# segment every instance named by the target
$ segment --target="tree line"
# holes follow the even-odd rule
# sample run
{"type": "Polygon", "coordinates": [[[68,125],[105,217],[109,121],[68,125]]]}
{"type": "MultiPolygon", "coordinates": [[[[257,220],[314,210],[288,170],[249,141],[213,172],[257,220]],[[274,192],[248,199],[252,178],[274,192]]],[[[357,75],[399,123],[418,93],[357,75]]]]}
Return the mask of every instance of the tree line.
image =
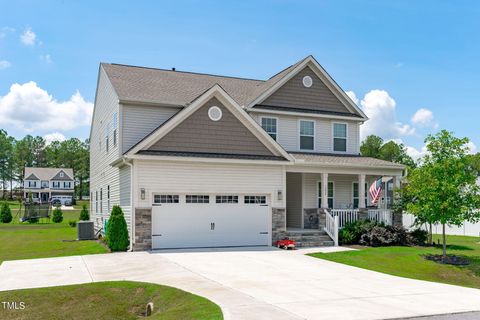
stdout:
{"type": "Polygon", "coordinates": [[[4,130],[0,128],[0,184],[2,191],[2,198],[12,197],[15,189],[21,188],[24,177],[24,171],[25,167],[47,167],[72,168],[74,172],[75,186],[75,194],[80,198],[84,195],[88,195],[89,191],[89,143],[88,139],[84,141],[74,138],[63,141],[54,141],[48,145],[44,137],[27,135],[21,139],[17,139],[11,136],[4,130]]]}

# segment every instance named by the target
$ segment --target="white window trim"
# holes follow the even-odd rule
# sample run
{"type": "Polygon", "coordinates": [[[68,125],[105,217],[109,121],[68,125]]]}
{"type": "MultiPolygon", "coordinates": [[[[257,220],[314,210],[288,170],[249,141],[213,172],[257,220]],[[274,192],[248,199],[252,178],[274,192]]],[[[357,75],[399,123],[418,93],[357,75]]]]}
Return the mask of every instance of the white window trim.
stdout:
{"type": "MultiPolygon", "coordinates": [[[[273,139],[278,142],[279,138],[279,118],[274,116],[261,116],[260,119],[260,128],[261,126],[263,130],[262,123],[263,119],[275,119],[276,121],[276,139],[273,139]]],[[[270,134],[264,129],[269,135],[270,137],[270,134]]]]}
{"type": "MultiPolygon", "coordinates": [[[[320,200],[321,202],[321,196],[319,197],[321,190],[319,190],[319,184],[323,181],[321,180],[317,180],[316,183],[316,204],[317,208],[320,208],[318,201],[320,200]]],[[[335,181],[332,180],[328,180],[327,185],[327,203],[328,201],[328,183],[332,183],[333,185],[333,197],[331,197],[333,201],[332,206],[333,207],[329,209],[335,209],[335,181]]]]}
{"type": "MultiPolygon", "coordinates": [[[[339,122],[335,121],[331,123],[331,151],[334,153],[348,153],[348,138],[349,134],[348,129],[348,123],[346,122],[339,122]],[[344,124],[346,127],[346,135],[345,139],[346,143],[346,147],[345,151],[335,151],[334,148],[334,138],[335,140],[334,132],[334,128],[335,124],[344,124]]],[[[339,138],[342,139],[344,138],[339,138]]]]}
{"type": "Polygon", "coordinates": [[[298,119],[297,123],[297,127],[298,141],[297,139],[298,145],[298,150],[303,151],[307,151],[314,152],[316,149],[316,122],[315,120],[307,119],[298,119]],[[301,127],[301,123],[302,121],[307,122],[313,122],[313,149],[301,149],[301,137],[302,135],[300,133],[301,127]]]}
{"type": "MultiPolygon", "coordinates": [[[[366,206],[370,205],[369,204],[369,196],[368,187],[368,183],[369,182],[365,181],[365,192],[366,206]]],[[[359,181],[352,181],[352,187],[351,191],[352,199],[352,208],[354,208],[354,198],[355,200],[354,193],[354,185],[356,182],[359,186],[359,181]]],[[[360,189],[359,190],[360,192],[360,189]]]]}

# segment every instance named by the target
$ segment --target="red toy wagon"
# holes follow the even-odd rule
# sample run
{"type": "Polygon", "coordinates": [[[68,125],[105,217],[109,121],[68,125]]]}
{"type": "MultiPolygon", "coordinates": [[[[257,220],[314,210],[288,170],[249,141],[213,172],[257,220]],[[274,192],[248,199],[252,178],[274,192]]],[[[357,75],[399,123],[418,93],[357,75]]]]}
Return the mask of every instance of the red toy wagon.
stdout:
{"type": "Polygon", "coordinates": [[[286,250],[291,249],[295,249],[296,244],[294,240],[291,240],[287,238],[288,239],[278,240],[276,241],[275,246],[279,248],[285,249],[286,250]]]}

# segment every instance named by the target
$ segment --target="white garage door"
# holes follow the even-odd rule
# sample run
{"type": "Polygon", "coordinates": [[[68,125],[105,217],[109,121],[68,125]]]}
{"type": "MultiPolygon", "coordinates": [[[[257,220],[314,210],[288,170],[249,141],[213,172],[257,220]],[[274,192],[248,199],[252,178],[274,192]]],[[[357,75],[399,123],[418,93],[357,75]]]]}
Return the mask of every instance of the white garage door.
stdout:
{"type": "Polygon", "coordinates": [[[267,203],[267,197],[262,195],[187,195],[163,194],[154,196],[155,201],[152,211],[152,249],[183,248],[243,246],[260,246],[269,244],[269,229],[270,208],[267,203]]]}

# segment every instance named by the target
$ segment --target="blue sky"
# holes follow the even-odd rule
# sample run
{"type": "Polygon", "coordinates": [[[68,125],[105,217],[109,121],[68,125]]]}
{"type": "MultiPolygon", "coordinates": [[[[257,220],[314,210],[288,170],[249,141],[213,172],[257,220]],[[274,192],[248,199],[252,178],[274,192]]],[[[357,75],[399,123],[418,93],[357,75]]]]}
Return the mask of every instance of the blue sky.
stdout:
{"type": "Polygon", "coordinates": [[[472,1],[351,1],[183,1],[0,1],[0,127],[19,138],[25,134],[88,137],[90,110],[94,97],[99,62],[112,62],[247,77],[265,79],[311,53],[346,91],[352,91],[358,99],[358,103],[372,119],[363,131],[382,135],[386,139],[398,139],[411,147],[412,154],[421,151],[425,135],[443,128],[454,131],[458,136],[467,136],[480,147],[479,120],[480,70],[480,42],[477,35],[480,30],[480,3],[472,1]],[[42,116],[46,114],[61,114],[60,118],[42,116]]]}

